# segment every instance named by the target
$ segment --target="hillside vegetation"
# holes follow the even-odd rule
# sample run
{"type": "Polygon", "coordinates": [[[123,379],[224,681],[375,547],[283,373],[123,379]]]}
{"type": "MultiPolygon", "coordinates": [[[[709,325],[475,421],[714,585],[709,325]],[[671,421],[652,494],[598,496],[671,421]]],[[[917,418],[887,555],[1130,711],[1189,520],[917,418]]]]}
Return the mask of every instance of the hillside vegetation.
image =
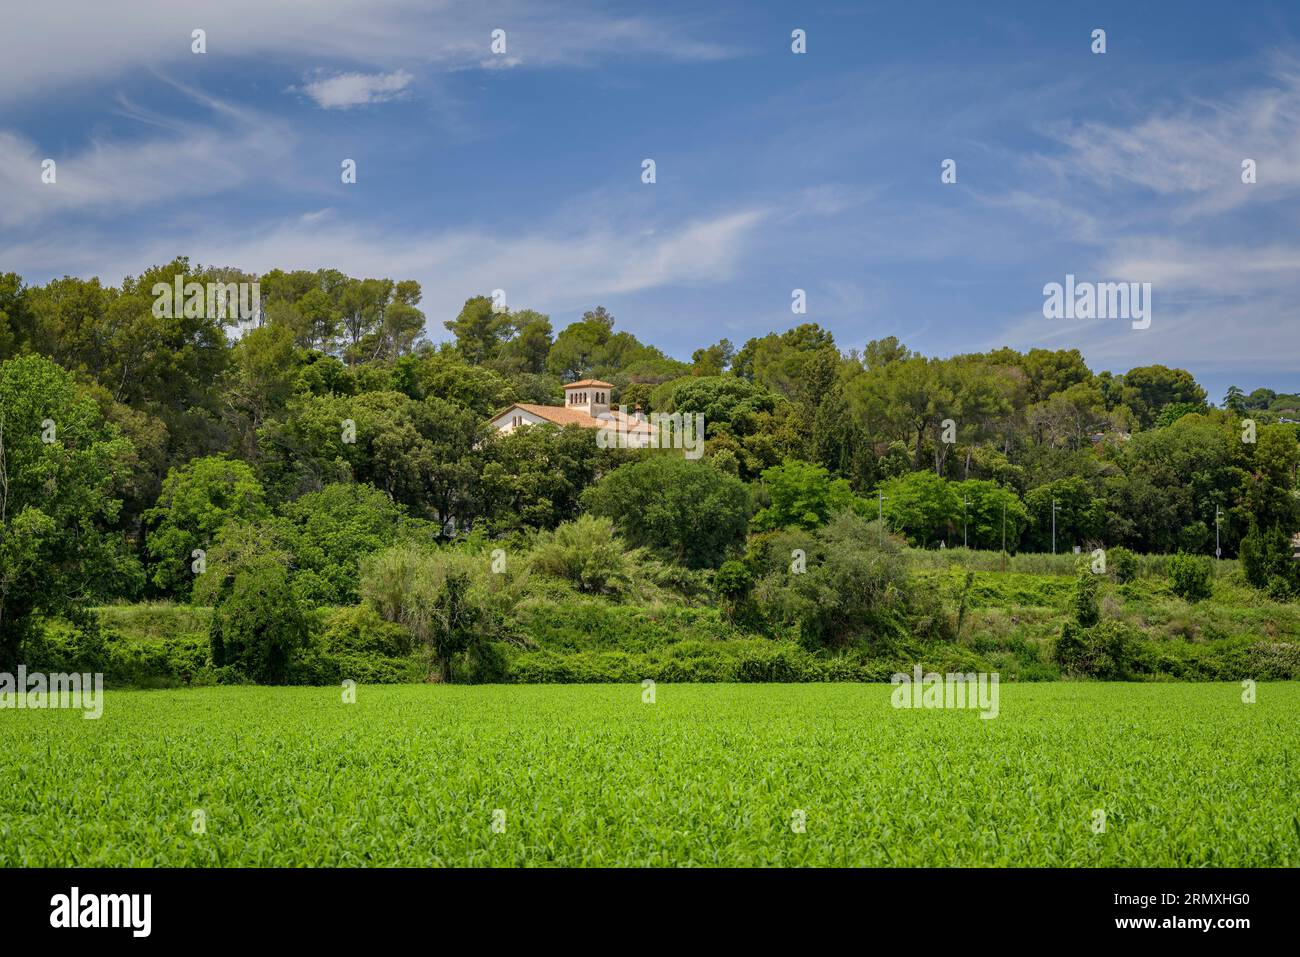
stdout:
{"type": "Polygon", "coordinates": [[[482,295],[442,322],[452,341],[431,344],[417,282],[349,277],[331,269],[246,275],[177,259],[114,285],[68,277],[37,286],[0,274],[0,672],[19,665],[103,670],[115,684],[457,681],[828,680],[881,678],[907,662],[1002,671],[1019,679],[1292,676],[1300,569],[1290,537],[1300,526],[1300,441],[1288,394],[1232,387],[1216,407],[1188,371],[1155,364],[1118,373],[1090,370],[1078,350],[1008,349],[944,357],[921,356],[894,337],[844,345],[814,322],[752,338],[738,348],[724,339],[678,360],[622,329],[602,306],[559,330],[535,310],[501,311],[482,295]],[[703,416],[707,440],[698,461],[678,449],[603,448],[595,429],[541,425],[495,434],[488,421],[517,402],[561,405],[564,381],[606,379],[614,405],[703,416]],[[241,330],[201,309],[155,315],[154,285],[258,281],[257,316],[241,330]]]}

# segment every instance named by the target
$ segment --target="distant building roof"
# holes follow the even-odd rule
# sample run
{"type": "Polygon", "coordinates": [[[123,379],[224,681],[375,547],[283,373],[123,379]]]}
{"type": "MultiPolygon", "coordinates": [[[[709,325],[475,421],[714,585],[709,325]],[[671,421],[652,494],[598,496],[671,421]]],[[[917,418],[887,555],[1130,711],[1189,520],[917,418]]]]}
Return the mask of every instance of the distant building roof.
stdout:
{"type": "Polygon", "coordinates": [[[611,389],[615,387],[612,383],[605,382],[600,380],[590,379],[585,379],[579,381],[571,382],[564,385],[565,389],[577,387],[594,387],[607,388],[611,389]]]}
{"type": "Polygon", "coordinates": [[[564,406],[555,406],[521,403],[516,403],[493,416],[493,422],[514,409],[520,409],[559,426],[576,425],[586,428],[617,427],[621,424],[625,431],[649,433],[653,431],[648,422],[631,415],[625,415],[619,410],[610,410],[607,414],[609,418],[600,418],[592,416],[580,409],[564,406]]]}

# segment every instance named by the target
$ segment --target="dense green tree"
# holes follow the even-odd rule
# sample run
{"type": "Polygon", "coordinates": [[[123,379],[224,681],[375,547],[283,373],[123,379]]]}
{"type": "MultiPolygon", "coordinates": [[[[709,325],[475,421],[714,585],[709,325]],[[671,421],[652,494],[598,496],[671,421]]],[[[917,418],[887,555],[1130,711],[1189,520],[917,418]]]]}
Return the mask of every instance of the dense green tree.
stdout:
{"type": "Polygon", "coordinates": [[[432,538],[435,530],[429,523],[411,518],[405,509],[384,492],[364,483],[348,484],[330,484],[319,492],[309,493],[285,505],[282,512],[295,569],[293,582],[295,593],[311,603],[333,605],[356,603],[359,562],[366,556],[406,539],[432,538]]]}
{"type": "Polygon", "coordinates": [[[119,589],[129,594],[138,575],[110,530],[120,507],[118,488],[127,473],[131,445],[105,417],[92,396],[75,385],[71,375],[44,357],[25,356],[0,363],[0,670],[10,670],[21,659],[23,643],[31,634],[37,616],[63,616],[85,621],[90,603],[119,589]]]}
{"type": "Polygon", "coordinates": [[[788,460],[780,465],[765,470],[762,474],[763,489],[770,504],[755,515],[752,525],[756,531],[763,531],[795,526],[810,529],[823,525],[836,512],[846,509],[866,510],[866,503],[855,497],[846,479],[833,479],[825,467],[797,460],[788,460]]]}
{"type": "Polygon", "coordinates": [[[545,425],[519,429],[507,435],[496,436],[484,445],[477,514],[498,534],[531,529],[551,529],[578,516],[580,493],[595,480],[598,460],[603,456],[593,440],[592,431],[573,426],[562,429],[545,425]]]}
{"type": "Polygon", "coordinates": [[[1186,370],[1169,368],[1161,364],[1130,369],[1123,377],[1122,400],[1135,414],[1142,428],[1151,428],[1164,408],[1170,404],[1191,403],[1199,408],[1204,407],[1206,393],[1186,370]]]}
{"type": "Polygon", "coordinates": [[[882,483],[879,490],[884,496],[884,515],[890,529],[906,536],[912,544],[923,547],[949,540],[955,531],[960,531],[962,506],[960,497],[955,486],[930,471],[913,473],[882,483]]]}
{"type": "Polygon", "coordinates": [[[761,413],[775,411],[779,398],[773,393],[744,379],[723,375],[684,378],[673,383],[667,399],[660,411],[669,412],[673,411],[699,413],[705,417],[706,429],[724,428],[733,435],[742,436],[753,433],[758,426],[761,413]]]}
{"type": "Polygon", "coordinates": [[[968,547],[983,549],[1002,549],[1004,531],[1008,551],[1015,552],[1023,532],[1029,522],[1029,515],[1024,505],[1014,491],[993,481],[972,479],[957,483],[955,490],[962,508],[961,525],[953,530],[950,544],[957,545],[963,543],[963,530],[968,547]]]}
{"type": "Polygon", "coordinates": [[[1272,402],[1278,396],[1274,390],[1266,388],[1257,388],[1250,393],[1247,397],[1244,404],[1247,410],[1261,410],[1268,409],[1272,402]]]}
{"type": "Polygon", "coordinates": [[[610,339],[613,320],[601,309],[602,315],[571,324],[557,335],[547,356],[547,370],[567,381],[574,381],[592,376],[603,357],[602,349],[610,339]]]}
{"type": "Polygon", "coordinates": [[[1055,480],[1031,490],[1026,494],[1024,504],[1030,520],[1024,539],[1024,549],[1033,552],[1046,552],[1052,549],[1053,507],[1055,502],[1056,551],[1069,552],[1074,546],[1085,547],[1101,540],[1105,529],[1105,504],[1096,499],[1087,482],[1076,477],[1055,480]]]}
{"type": "Polygon", "coordinates": [[[456,404],[483,418],[491,416],[518,399],[509,381],[492,369],[468,364],[456,352],[425,350],[402,358],[393,365],[393,388],[416,400],[437,399],[456,404]]]}
{"type": "Polygon", "coordinates": [[[552,327],[549,317],[532,310],[524,310],[509,314],[508,338],[499,347],[497,365],[501,371],[508,373],[525,373],[533,375],[540,375],[546,373],[546,363],[552,344],[552,327]]]}
{"type": "Polygon", "coordinates": [[[693,373],[702,376],[719,376],[726,371],[735,355],[735,349],[730,340],[724,338],[712,346],[695,350],[692,354],[693,373]]]}
{"type": "Polygon", "coordinates": [[[165,593],[183,599],[190,597],[195,573],[206,566],[206,557],[195,567],[198,551],[205,551],[215,543],[217,534],[226,522],[256,520],[267,515],[264,491],[249,464],[221,455],[195,459],[168,472],[157,504],[144,515],[150,529],[146,546],[155,563],[152,574],[153,584],[165,593]]]}
{"type": "Polygon", "coordinates": [[[583,494],[584,504],[595,514],[611,518],[628,545],[648,548],[668,559],[692,568],[716,567],[744,545],[751,505],[747,487],[737,479],[719,471],[706,461],[690,461],[672,453],[662,453],[621,466],[605,476],[583,494]]]}
{"type": "Polygon", "coordinates": [[[1170,553],[1190,546],[1186,538],[1203,538],[1194,547],[1203,547],[1207,532],[1211,547],[1216,504],[1226,513],[1221,529],[1225,550],[1234,550],[1243,522],[1233,508],[1245,474],[1246,448],[1236,431],[1198,414],[1184,415],[1168,427],[1139,433],[1115,450],[1114,467],[1103,483],[1108,528],[1103,537],[1108,544],[1126,544],[1138,551],[1170,553]]]}
{"type": "Polygon", "coordinates": [[[1238,415],[1244,415],[1247,409],[1245,395],[1244,391],[1239,387],[1235,385],[1230,385],[1225,394],[1222,407],[1238,415]]]}
{"type": "Polygon", "coordinates": [[[26,341],[30,335],[30,326],[26,311],[26,289],[20,276],[14,273],[0,274],[0,362],[12,356],[17,352],[19,344],[26,341]]]}
{"type": "Polygon", "coordinates": [[[510,318],[505,310],[495,310],[493,300],[486,296],[476,296],[467,300],[457,318],[444,323],[445,328],[455,336],[457,350],[467,363],[480,364],[497,357],[502,341],[506,336],[510,327],[510,318]]]}

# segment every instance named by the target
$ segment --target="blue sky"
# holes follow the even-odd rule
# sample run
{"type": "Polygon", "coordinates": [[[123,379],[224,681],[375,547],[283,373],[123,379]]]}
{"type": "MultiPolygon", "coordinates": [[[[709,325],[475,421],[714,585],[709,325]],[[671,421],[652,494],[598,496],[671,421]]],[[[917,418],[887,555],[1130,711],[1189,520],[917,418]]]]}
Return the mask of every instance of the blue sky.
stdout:
{"type": "Polygon", "coordinates": [[[63,273],[117,280],[175,256],[246,269],[337,267],[353,275],[419,279],[432,339],[468,296],[504,288],[509,306],[548,312],[558,328],[603,303],[622,327],[680,357],[726,336],[734,342],[810,320],[831,329],[845,350],[889,334],[930,355],[1010,346],[1078,347],[1098,371],[1158,362],[1190,368],[1217,401],[1228,384],[1300,392],[1300,5],[1292,3],[776,3],[538,4],[396,0],[235,0],[118,4],[65,0],[8,12],[0,46],[0,266],[38,283],[63,273]],[[1045,320],[1042,287],[1070,273],[1082,280],[1152,282],[1152,328],[1133,331],[1127,322],[1045,320]],[[807,316],[790,313],[793,288],[807,290],[807,316]],[[40,183],[40,161],[58,162],[58,183],[40,183]],[[957,184],[940,183],[940,162],[957,160],[957,184]],[[357,184],[340,183],[342,159],[357,161],[357,184]],[[1242,159],[1257,160],[1258,183],[1241,183],[1242,159]],[[207,54],[191,53],[192,29],[207,30],[207,54]],[[790,52],[792,29],[807,31],[807,54],[790,52]],[[1090,52],[1092,29],[1106,29],[1107,53],[1090,52]],[[642,159],[656,160],[657,183],[641,183],[642,159]],[[490,33],[506,30],[506,54],[491,53],[490,33]]]}

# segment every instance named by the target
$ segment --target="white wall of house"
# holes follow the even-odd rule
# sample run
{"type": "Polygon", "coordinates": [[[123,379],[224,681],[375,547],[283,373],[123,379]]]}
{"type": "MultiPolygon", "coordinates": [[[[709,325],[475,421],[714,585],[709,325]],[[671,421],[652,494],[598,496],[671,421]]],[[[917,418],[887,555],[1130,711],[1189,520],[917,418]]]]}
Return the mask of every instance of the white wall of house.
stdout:
{"type": "Polygon", "coordinates": [[[512,408],[491,419],[490,425],[498,431],[507,434],[524,425],[532,425],[541,424],[547,421],[541,417],[522,409],[512,408]]]}

